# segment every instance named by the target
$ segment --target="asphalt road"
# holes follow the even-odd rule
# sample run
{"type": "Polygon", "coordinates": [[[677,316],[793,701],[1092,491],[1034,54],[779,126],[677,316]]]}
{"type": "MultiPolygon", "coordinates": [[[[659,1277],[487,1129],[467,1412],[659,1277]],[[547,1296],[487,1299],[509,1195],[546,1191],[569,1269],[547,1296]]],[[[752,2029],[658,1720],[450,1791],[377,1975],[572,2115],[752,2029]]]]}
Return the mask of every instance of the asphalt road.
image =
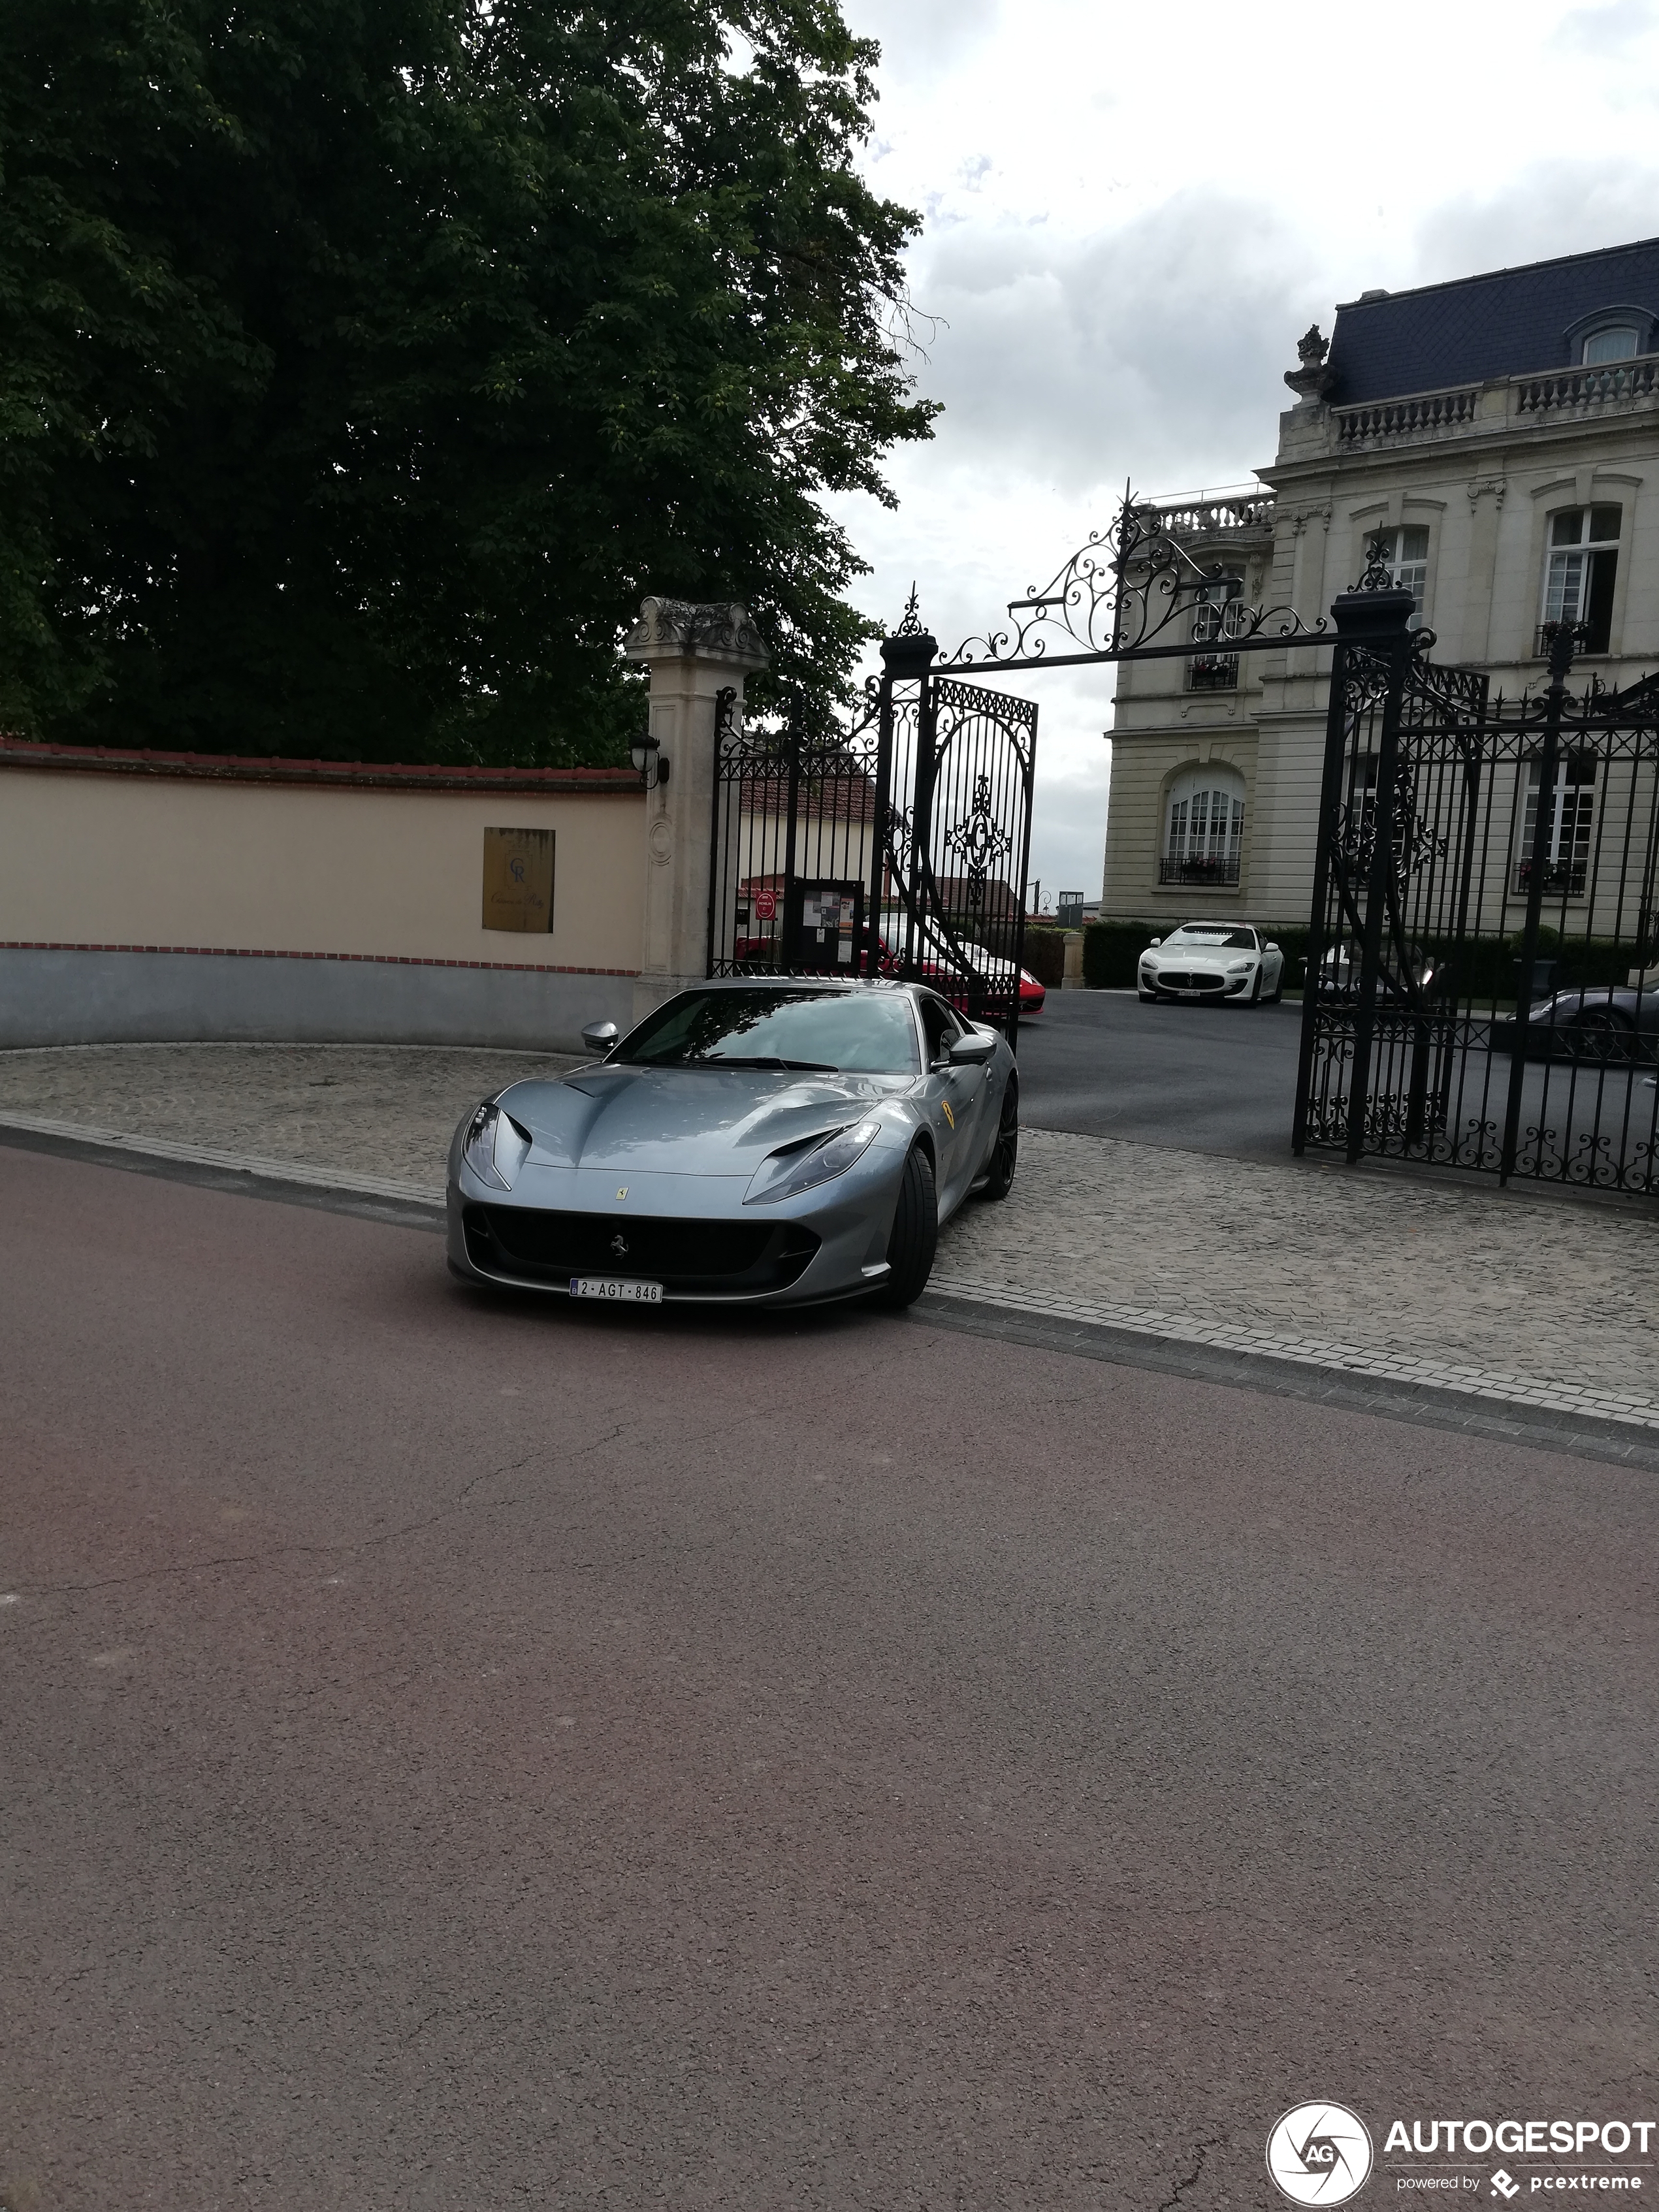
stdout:
{"type": "Polygon", "coordinates": [[[1133,993],[1050,991],[1042,1013],[1020,1026],[1021,1117],[1033,1126],[1195,1151],[1281,1160],[1289,1158],[1301,1013],[1299,1003],[1254,1008],[1164,1003],[1143,1006],[1133,993]]]}
{"type": "Polygon", "coordinates": [[[1,1147],[0,1386],[5,2005],[0,2011],[0,2199],[20,2212],[494,2207],[1199,2208],[1264,2206],[1267,2130],[1291,2102],[1331,2095],[1382,2124],[1395,2112],[1653,2111],[1654,1491],[1641,1474],[861,1313],[765,1326],[489,1302],[451,1283],[433,1235],[1,1147]]]}

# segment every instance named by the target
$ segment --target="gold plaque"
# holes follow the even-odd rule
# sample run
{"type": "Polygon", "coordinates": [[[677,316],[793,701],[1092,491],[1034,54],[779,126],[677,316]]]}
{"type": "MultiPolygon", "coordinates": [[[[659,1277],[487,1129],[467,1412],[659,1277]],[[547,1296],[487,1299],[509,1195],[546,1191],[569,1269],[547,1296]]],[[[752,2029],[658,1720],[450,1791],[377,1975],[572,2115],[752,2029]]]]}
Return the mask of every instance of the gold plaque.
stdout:
{"type": "Polygon", "coordinates": [[[551,830],[486,828],[483,832],[483,927],[491,930],[545,933],[552,928],[554,876],[554,833],[551,830]]]}

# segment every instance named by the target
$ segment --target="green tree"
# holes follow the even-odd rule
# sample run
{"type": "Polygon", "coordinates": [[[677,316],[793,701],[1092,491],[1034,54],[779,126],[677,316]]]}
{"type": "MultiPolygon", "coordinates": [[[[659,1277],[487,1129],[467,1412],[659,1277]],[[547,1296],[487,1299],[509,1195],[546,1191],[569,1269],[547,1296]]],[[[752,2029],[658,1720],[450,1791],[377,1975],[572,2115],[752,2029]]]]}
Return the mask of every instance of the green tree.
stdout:
{"type": "Polygon", "coordinates": [[[879,465],[894,441],[927,436],[932,410],[910,388],[902,253],[917,218],[871,192],[853,166],[869,121],[876,49],[848,33],[835,0],[10,0],[0,16],[0,725],[65,740],[341,757],[556,761],[615,757],[640,704],[616,648],[644,592],[747,601],[775,645],[779,680],[818,706],[842,690],[866,629],[844,598],[860,562],[821,495],[855,487],[887,499],[879,465]]]}

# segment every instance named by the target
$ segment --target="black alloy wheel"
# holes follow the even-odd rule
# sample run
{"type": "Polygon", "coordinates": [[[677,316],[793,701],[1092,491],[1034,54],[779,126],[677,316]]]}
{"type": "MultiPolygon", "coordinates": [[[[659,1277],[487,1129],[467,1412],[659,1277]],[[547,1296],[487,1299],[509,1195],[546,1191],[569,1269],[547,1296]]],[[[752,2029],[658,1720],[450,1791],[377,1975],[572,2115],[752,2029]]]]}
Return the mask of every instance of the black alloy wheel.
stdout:
{"type": "Polygon", "coordinates": [[[1575,1034],[1575,1048],[1585,1057],[1621,1065],[1634,1058],[1634,1027],[1629,1018],[1615,1007],[1582,1009],[1571,1025],[1575,1034]]]}
{"type": "Polygon", "coordinates": [[[920,1295],[928,1280],[936,1252],[939,1228],[936,1187],[932,1164],[921,1144],[912,1148],[906,1162],[886,1254],[890,1273],[875,1294],[878,1302],[894,1310],[906,1308],[920,1295]]]}
{"type": "Polygon", "coordinates": [[[1017,1167],[1018,1146],[1018,1085],[1012,1075],[1004,1090],[997,1135],[985,1176],[979,1187],[979,1194],[988,1200],[1006,1200],[1012,1188],[1017,1167]]]}

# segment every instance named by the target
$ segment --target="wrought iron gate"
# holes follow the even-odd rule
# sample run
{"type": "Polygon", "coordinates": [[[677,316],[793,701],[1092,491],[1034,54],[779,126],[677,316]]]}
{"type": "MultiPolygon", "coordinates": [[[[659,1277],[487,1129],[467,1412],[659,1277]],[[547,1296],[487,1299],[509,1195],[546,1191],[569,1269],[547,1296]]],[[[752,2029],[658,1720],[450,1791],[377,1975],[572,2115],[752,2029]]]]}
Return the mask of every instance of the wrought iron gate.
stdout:
{"type": "Polygon", "coordinates": [[[922,631],[913,603],[900,631],[883,644],[883,667],[849,725],[809,731],[793,722],[738,726],[726,701],[720,720],[711,850],[708,973],[887,975],[930,981],[972,1019],[994,1023],[1017,1037],[1037,709],[1034,703],[933,672],[936,641],[922,631]]]}
{"type": "Polygon", "coordinates": [[[1655,1130],[1659,1125],[1659,937],[1655,869],[1659,860],[1659,678],[1619,692],[1567,690],[1575,635],[1564,629],[1553,636],[1548,690],[1513,702],[1490,696],[1484,675],[1435,666],[1406,631],[1400,594],[1384,590],[1339,599],[1296,1105],[1295,1146],[1436,1163],[1540,1181],[1649,1193],[1659,1189],[1655,1130]]]}

